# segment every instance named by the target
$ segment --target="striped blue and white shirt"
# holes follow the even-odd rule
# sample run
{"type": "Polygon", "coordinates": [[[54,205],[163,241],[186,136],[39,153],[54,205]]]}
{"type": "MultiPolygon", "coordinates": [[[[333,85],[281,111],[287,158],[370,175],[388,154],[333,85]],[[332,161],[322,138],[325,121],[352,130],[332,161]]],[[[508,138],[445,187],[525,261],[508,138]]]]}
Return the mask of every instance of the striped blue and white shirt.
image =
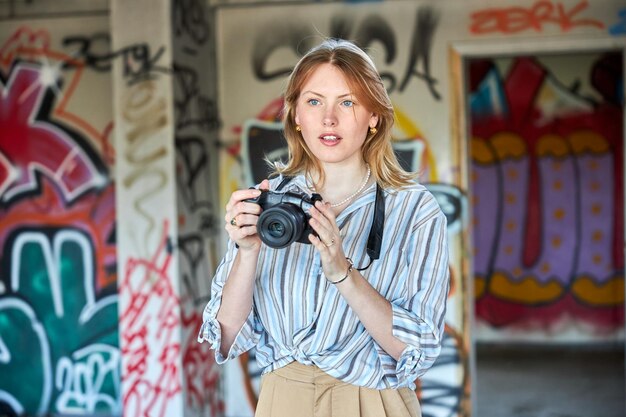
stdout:
{"type": "MultiPolygon", "coordinates": [[[[212,283],[211,299],[205,308],[198,340],[211,342],[218,363],[223,363],[255,347],[257,363],[266,373],[295,361],[308,365],[314,365],[334,377],[348,383],[375,389],[408,387],[414,389],[416,380],[432,365],[440,352],[443,335],[445,310],[449,287],[448,253],[445,217],[432,194],[422,185],[416,184],[397,191],[385,192],[385,226],[380,258],[360,274],[391,303],[393,315],[393,334],[407,345],[398,362],[386,353],[369,334],[336,288],[325,279],[319,255],[311,244],[295,243],[284,249],[274,249],[263,245],[259,255],[252,311],[236,338],[226,358],[220,354],[221,332],[216,316],[221,304],[222,289],[232,267],[237,251],[235,244],[229,240],[226,254],[218,267],[212,283]]],[[[366,248],[374,211],[375,189],[373,185],[338,215],[337,223],[341,231],[344,253],[354,261],[355,267],[365,266],[369,261],[366,248]]],[[[304,176],[296,176],[286,188],[307,192],[304,176]]],[[[274,189],[282,178],[274,178],[269,188],[274,189]]]]}

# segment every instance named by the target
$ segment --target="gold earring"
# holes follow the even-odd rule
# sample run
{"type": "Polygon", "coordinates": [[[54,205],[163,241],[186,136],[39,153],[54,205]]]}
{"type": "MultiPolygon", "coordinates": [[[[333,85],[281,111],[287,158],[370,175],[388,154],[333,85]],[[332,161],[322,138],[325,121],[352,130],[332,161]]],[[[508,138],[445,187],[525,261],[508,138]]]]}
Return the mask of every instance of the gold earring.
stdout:
{"type": "Polygon", "coordinates": [[[301,129],[300,125],[296,125],[296,128],[295,126],[296,131],[300,132],[301,130],[301,129]]]}
{"type": "Polygon", "coordinates": [[[377,128],[375,127],[370,127],[369,130],[370,134],[373,135],[377,133],[377,128]]]}

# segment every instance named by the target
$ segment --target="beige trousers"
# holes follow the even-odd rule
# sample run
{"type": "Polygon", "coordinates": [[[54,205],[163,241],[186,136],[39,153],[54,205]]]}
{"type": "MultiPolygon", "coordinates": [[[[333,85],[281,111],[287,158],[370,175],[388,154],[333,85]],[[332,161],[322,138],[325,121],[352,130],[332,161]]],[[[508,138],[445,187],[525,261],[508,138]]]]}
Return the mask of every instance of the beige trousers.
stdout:
{"type": "Polygon", "coordinates": [[[408,388],[378,390],[361,387],[345,383],[328,375],[315,366],[303,365],[297,362],[293,362],[288,365],[263,376],[261,382],[261,388],[256,410],[255,417],[417,417],[421,417],[421,411],[416,394],[408,388]]]}

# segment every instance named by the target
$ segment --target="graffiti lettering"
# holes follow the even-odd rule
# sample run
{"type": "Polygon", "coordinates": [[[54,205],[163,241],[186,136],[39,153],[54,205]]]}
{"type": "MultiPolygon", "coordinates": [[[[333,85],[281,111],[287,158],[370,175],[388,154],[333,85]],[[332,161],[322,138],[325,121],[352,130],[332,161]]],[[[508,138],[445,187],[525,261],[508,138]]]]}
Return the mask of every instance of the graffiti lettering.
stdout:
{"type": "Polygon", "coordinates": [[[532,7],[526,9],[521,7],[493,8],[481,10],[470,15],[471,22],[469,31],[473,34],[479,34],[497,33],[512,34],[530,30],[542,32],[546,25],[557,25],[563,33],[579,27],[592,27],[604,29],[604,24],[598,20],[580,17],[580,14],[588,8],[588,0],[583,0],[574,6],[570,10],[566,10],[564,5],[560,2],[556,3],[546,0],[541,0],[534,3],[532,7]]]}
{"type": "Polygon", "coordinates": [[[168,234],[168,222],[164,221],[158,246],[150,258],[129,258],[125,266],[125,273],[118,290],[121,296],[127,298],[122,305],[127,306],[120,314],[120,326],[123,330],[124,381],[127,387],[124,398],[124,409],[132,415],[165,415],[169,401],[182,391],[179,361],[180,344],[177,340],[181,324],[180,302],[177,298],[171,283],[169,270],[172,257],[172,247],[168,234]],[[157,322],[155,326],[149,324],[157,322]],[[148,366],[152,367],[148,373],[148,366]]]}
{"type": "MultiPolygon", "coordinates": [[[[52,246],[47,236],[40,232],[24,232],[18,235],[13,245],[11,269],[11,289],[15,292],[19,292],[22,275],[20,258],[27,245],[37,245],[41,251],[46,272],[49,279],[49,286],[56,316],[62,318],[65,314],[62,294],[61,265],[61,252],[64,246],[70,243],[80,248],[85,269],[86,281],[87,286],[85,312],[94,311],[95,301],[93,290],[93,273],[90,262],[92,251],[89,240],[83,235],[76,231],[64,230],[55,234],[52,246]]],[[[81,322],[85,321],[90,315],[83,312],[81,322]]]]}
{"type": "Polygon", "coordinates": [[[123,65],[122,69],[124,77],[128,79],[128,85],[132,84],[145,80],[154,79],[158,73],[170,74],[169,68],[157,65],[158,62],[165,51],[165,47],[162,46],[153,53],[149,44],[136,44],[125,47],[117,51],[110,51],[110,36],[106,33],[98,33],[90,37],[82,36],[70,36],[63,39],[62,43],[64,47],[78,46],[78,49],[72,53],[79,62],[84,62],[84,65],[101,72],[107,72],[111,70],[113,60],[117,58],[121,58],[123,65]]]}
{"type": "Polygon", "coordinates": [[[155,181],[148,187],[144,186],[143,190],[135,201],[134,206],[138,214],[147,221],[147,233],[151,232],[155,224],[151,214],[143,207],[143,203],[161,189],[167,183],[167,175],[159,168],[149,169],[149,165],[167,156],[168,152],[162,141],[150,140],[167,125],[166,104],[164,97],[156,97],[157,86],[153,80],[147,80],[130,87],[124,100],[123,117],[129,126],[125,136],[129,145],[124,155],[127,161],[136,167],[124,178],[123,185],[130,188],[140,179],[151,177],[155,181]]]}
{"type": "Polygon", "coordinates": [[[63,413],[93,413],[103,407],[115,414],[121,413],[121,409],[119,401],[119,377],[120,355],[118,349],[107,345],[94,344],[86,348],[74,352],[71,359],[66,357],[60,358],[57,364],[56,379],[56,388],[61,392],[56,402],[57,410],[63,413]],[[104,393],[102,389],[107,379],[115,385],[116,397],[104,393]]]}
{"type": "MultiPolygon", "coordinates": [[[[42,400],[54,393],[56,410],[62,411],[69,402],[83,410],[116,412],[120,410],[119,383],[119,375],[111,373],[118,369],[118,350],[116,346],[103,344],[90,345],[91,341],[101,337],[109,341],[116,341],[117,295],[113,295],[97,298],[94,288],[93,249],[86,235],[76,230],[59,230],[49,229],[44,232],[18,230],[7,238],[5,249],[10,255],[3,260],[2,271],[10,270],[11,285],[9,295],[0,299],[0,304],[11,307],[0,312],[0,323],[8,323],[15,328],[25,328],[28,324],[38,333],[47,334],[50,338],[54,348],[40,342],[35,344],[32,335],[26,336],[34,342],[25,346],[21,338],[12,337],[5,327],[0,324],[0,332],[6,352],[15,352],[6,363],[0,364],[0,371],[5,375],[28,375],[33,384],[23,390],[11,387],[11,392],[20,400],[32,398],[32,390],[41,391],[42,400]],[[22,299],[32,305],[36,315],[29,319],[18,314],[15,303],[18,299],[13,294],[19,294],[20,304],[22,299]],[[97,358],[84,354],[94,350],[107,353],[113,364],[92,362],[97,358]],[[79,328],[97,328],[85,334],[67,337],[60,329],[79,328]],[[56,385],[47,375],[52,373],[52,368],[56,368],[56,385]],[[68,378],[78,378],[76,385],[66,384],[68,378]],[[45,327],[37,321],[37,317],[44,317],[45,327]],[[71,367],[67,360],[67,354],[74,358],[71,367]],[[84,390],[80,395],[76,390],[84,390]]],[[[1,379],[0,391],[15,384],[10,380],[1,379]]],[[[41,406],[48,407],[47,400],[41,406]]]]}
{"type": "Polygon", "coordinates": [[[45,83],[45,69],[25,64],[18,64],[13,69],[6,84],[0,75],[0,138],[0,184],[0,198],[3,203],[8,203],[18,198],[38,192],[39,184],[38,174],[44,174],[58,185],[67,201],[71,202],[90,191],[101,188],[107,183],[105,168],[84,139],[66,126],[59,125],[49,120],[54,96],[51,92],[52,86],[45,83]],[[28,141],[28,146],[23,145],[28,141]]]}
{"type": "Polygon", "coordinates": [[[154,149],[150,153],[150,147],[147,142],[151,136],[166,126],[167,122],[166,109],[166,100],[162,97],[155,98],[156,83],[148,81],[137,85],[129,90],[125,104],[123,114],[124,120],[128,122],[131,127],[127,133],[126,138],[130,145],[129,149],[126,153],[127,160],[132,163],[142,163],[147,164],[163,156],[167,151],[162,147],[154,149]],[[137,156],[139,150],[145,151],[145,156],[137,156]]]}
{"type": "MultiPolygon", "coordinates": [[[[194,44],[199,46],[205,44],[209,36],[209,26],[206,17],[203,2],[199,0],[175,0],[173,3],[173,30],[176,36],[180,37],[187,34],[194,44]]],[[[191,51],[188,45],[185,45],[186,50],[191,51]]]]}
{"type": "Polygon", "coordinates": [[[50,36],[46,30],[37,30],[35,31],[26,26],[22,26],[15,31],[4,43],[0,48],[0,61],[5,65],[9,66],[13,62],[23,49],[28,49],[41,51],[45,53],[49,52],[50,36]]]}
{"type": "MultiPolygon", "coordinates": [[[[7,77],[0,76],[0,415],[29,415],[74,414],[121,415],[117,311],[114,191],[106,164],[114,160],[107,139],[109,126],[101,133],[89,120],[67,109],[75,93],[86,87],[81,82],[83,64],[61,51],[50,49],[51,37],[47,30],[20,26],[0,47],[1,68],[10,68],[7,77]],[[63,71],[73,65],[77,70],[63,71]]],[[[91,71],[89,81],[98,84],[103,77],[91,71]]],[[[95,103],[108,100],[106,96],[88,98],[95,103]]],[[[89,106],[79,106],[73,107],[89,113],[89,106]]]]}
{"type": "Polygon", "coordinates": [[[218,164],[213,151],[216,138],[216,131],[220,124],[214,94],[217,90],[214,77],[210,77],[216,67],[214,62],[211,38],[212,34],[207,20],[210,16],[206,2],[199,0],[174,0],[172,13],[175,50],[173,67],[176,162],[176,188],[179,201],[178,208],[177,246],[178,252],[178,275],[180,283],[180,306],[182,321],[180,353],[182,357],[182,372],[186,412],[197,415],[224,415],[223,391],[220,386],[221,374],[208,345],[197,343],[197,337],[202,319],[201,315],[202,307],[210,299],[210,280],[206,279],[212,274],[217,263],[216,239],[218,235],[215,208],[217,196],[212,185],[216,179],[210,169],[218,164]]]}
{"type": "Polygon", "coordinates": [[[213,352],[208,347],[206,343],[201,344],[197,342],[198,328],[203,319],[196,308],[191,314],[183,316],[183,326],[188,335],[183,356],[183,364],[185,372],[185,379],[187,391],[186,394],[187,404],[193,407],[203,410],[200,415],[220,416],[224,414],[225,405],[221,398],[220,385],[221,373],[215,361],[213,352]],[[208,407],[209,412],[205,411],[208,407]]]}
{"type": "MultiPolygon", "coordinates": [[[[437,81],[433,75],[430,65],[430,52],[439,20],[437,11],[429,6],[424,6],[417,9],[413,36],[410,44],[408,65],[399,88],[400,93],[406,90],[411,80],[418,79],[425,82],[433,98],[440,101],[440,94],[435,88],[437,81]],[[421,63],[421,70],[416,69],[421,63]]],[[[297,55],[311,47],[306,40],[315,37],[303,29],[307,25],[295,23],[294,25],[278,32],[273,27],[271,31],[264,31],[270,35],[258,36],[253,50],[252,63],[254,75],[261,81],[267,81],[283,77],[291,72],[291,67],[287,66],[268,70],[267,65],[273,52],[281,48],[288,47],[297,55]]],[[[365,49],[374,42],[381,42],[384,48],[384,59],[386,64],[392,64],[397,58],[396,38],[392,26],[378,15],[372,15],[364,18],[357,27],[352,16],[335,16],[330,23],[330,36],[343,38],[354,39],[357,44],[365,49]]],[[[388,93],[391,94],[398,88],[395,74],[381,70],[381,77],[386,81],[388,93]]]]}
{"type": "Polygon", "coordinates": [[[207,233],[214,230],[216,225],[214,204],[206,198],[206,189],[209,185],[201,180],[207,178],[208,174],[208,154],[200,137],[188,137],[184,138],[176,137],[177,160],[179,165],[177,180],[179,191],[179,195],[186,208],[197,215],[200,214],[200,231],[207,233]],[[195,213],[199,211],[202,213],[195,213]]]}
{"type": "Polygon", "coordinates": [[[204,285],[203,277],[210,276],[209,271],[206,270],[206,257],[203,237],[199,234],[180,235],[178,241],[180,257],[182,281],[186,288],[186,292],[196,300],[203,301],[208,301],[210,290],[204,285]]]}
{"type": "Polygon", "coordinates": [[[430,62],[430,52],[433,40],[434,32],[437,26],[438,20],[437,14],[430,8],[421,8],[417,10],[416,19],[416,23],[411,44],[410,57],[405,78],[400,86],[400,91],[404,91],[412,76],[416,76],[420,79],[424,80],[432,96],[437,100],[441,99],[440,95],[435,89],[436,79],[431,75],[430,62]],[[416,68],[421,60],[423,71],[418,71],[416,68]]]}
{"type": "Polygon", "coordinates": [[[177,87],[175,102],[174,100],[176,127],[178,129],[182,129],[189,126],[197,126],[204,129],[215,129],[219,127],[219,122],[217,114],[217,107],[215,101],[201,93],[198,83],[198,76],[195,69],[175,63],[174,68],[175,83],[177,87]]]}

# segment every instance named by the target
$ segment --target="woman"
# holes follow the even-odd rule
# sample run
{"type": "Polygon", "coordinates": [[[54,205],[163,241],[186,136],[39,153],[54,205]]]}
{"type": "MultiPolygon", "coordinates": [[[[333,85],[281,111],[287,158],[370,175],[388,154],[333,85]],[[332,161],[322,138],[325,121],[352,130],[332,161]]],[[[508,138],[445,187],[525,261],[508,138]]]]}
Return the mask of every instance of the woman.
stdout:
{"type": "Polygon", "coordinates": [[[415,380],[431,366],[440,352],[448,287],[448,255],[446,239],[446,220],[433,196],[398,164],[391,146],[391,131],[395,114],[383,83],[369,56],[353,44],[343,40],[328,40],[307,53],[293,69],[285,94],[284,129],[290,152],[289,162],[277,168],[278,178],[262,181],[258,189],[235,190],[226,206],[225,227],[230,239],[227,252],[213,279],[211,300],[205,308],[199,339],[210,341],[220,364],[255,347],[257,361],[264,371],[256,416],[290,416],[420,416],[420,408],[414,392],[415,380]],[[315,192],[324,198],[309,209],[311,229],[307,242],[276,249],[262,243],[256,226],[262,208],[253,202],[265,189],[274,190],[288,178],[287,190],[309,195],[315,192]]]}

